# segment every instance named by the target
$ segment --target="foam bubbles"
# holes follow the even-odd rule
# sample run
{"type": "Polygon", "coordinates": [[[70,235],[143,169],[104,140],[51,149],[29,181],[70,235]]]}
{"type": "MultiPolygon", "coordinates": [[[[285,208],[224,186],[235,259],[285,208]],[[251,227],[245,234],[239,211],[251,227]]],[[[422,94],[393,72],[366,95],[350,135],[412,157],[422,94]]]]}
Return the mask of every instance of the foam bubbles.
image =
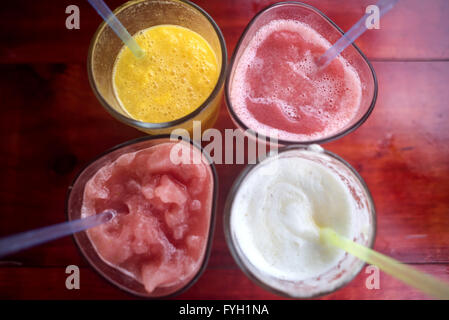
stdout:
{"type": "Polygon", "coordinates": [[[122,107],[130,117],[143,121],[156,123],[170,121],[180,118],[190,113],[201,105],[207,98],[213,90],[218,79],[219,71],[218,61],[213,50],[204,38],[190,30],[179,26],[169,25],[159,25],[140,31],[134,37],[146,52],[146,56],[137,60],[125,46],[118,55],[113,72],[113,86],[115,95],[122,107]]]}
{"type": "Polygon", "coordinates": [[[233,108],[238,116],[247,126],[260,133],[267,135],[275,129],[280,139],[308,141],[329,136],[341,130],[351,122],[358,110],[361,99],[361,85],[359,76],[353,67],[344,59],[340,57],[333,62],[328,68],[323,71],[318,70],[315,60],[332,45],[322,36],[309,26],[299,21],[281,19],[272,21],[258,30],[245,49],[236,67],[232,82],[230,96],[233,108]],[[287,121],[298,122],[294,129],[286,129],[282,125],[275,126],[264,123],[264,119],[258,118],[250,112],[248,103],[257,104],[257,108],[266,108],[268,115],[270,108],[279,108],[287,121]],[[303,130],[304,124],[312,122],[318,124],[314,130],[303,130]]]}

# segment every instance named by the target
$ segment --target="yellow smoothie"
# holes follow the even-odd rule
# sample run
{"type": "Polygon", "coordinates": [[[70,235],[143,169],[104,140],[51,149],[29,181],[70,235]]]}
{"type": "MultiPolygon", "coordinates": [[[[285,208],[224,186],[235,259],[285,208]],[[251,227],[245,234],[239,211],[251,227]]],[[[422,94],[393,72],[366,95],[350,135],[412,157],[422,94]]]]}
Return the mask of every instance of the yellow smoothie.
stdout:
{"type": "Polygon", "coordinates": [[[120,51],[114,66],[113,83],[115,94],[124,110],[133,118],[141,121],[155,123],[167,122],[181,118],[192,112],[204,102],[215,87],[220,71],[216,55],[206,40],[196,32],[180,26],[172,25],[159,25],[141,31],[133,37],[146,53],[143,58],[136,58],[126,46],[120,51]]]}

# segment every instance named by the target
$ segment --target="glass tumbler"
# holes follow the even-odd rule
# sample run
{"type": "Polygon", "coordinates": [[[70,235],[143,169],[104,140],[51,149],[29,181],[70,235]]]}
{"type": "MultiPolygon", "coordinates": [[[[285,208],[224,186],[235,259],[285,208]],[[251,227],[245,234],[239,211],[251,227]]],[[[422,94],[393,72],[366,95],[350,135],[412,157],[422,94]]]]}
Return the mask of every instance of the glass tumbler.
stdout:
{"type": "MultiPolygon", "coordinates": [[[[93,245],[86,231],[79,232],[73,235],[73,239],[80,252],[88,262],[100,275],[111,283],[123,290],[134,295],[146,298],[157,298],[173,296],[183,292],[196,282],[206,267],[211,250],[215,221],[216,204],[218,191],[218,180],[216,170],[214,165],[206,155],[213,179],[212,201],[208,234],[206,247],[199,268],[190,279],[172,286],[156,288],[152,293],[148,293],[142,284],[132,277],[106,263],[99,255],[93,245]]],[[[146,136],[144,137],[129,141],[119,145],[107,151],[91,162],[79,173],[69,188],[66,203],[66,214],[69,221],[81,218],[82,208],[86,183],[96,174],[99,169],[111,163],[124,154],[139,151],[156,145],[174,141],[168,136],[146,136]]],[[[182,143],[191,144],[200,151],[202,151],[200,147],[190,140],[184,137],[182,143]]]]}
{"type": "MultiPolygon", "coordinates": [[[[224,230],[227,244],[237,264],[250,279],[263,288],[276,294],[292,298],[313,298],[334,292],[354,279],[364,266],[364,262],[347,253],[331,268],[317,276],[306,278],[299,281],[288,280],[262,270],[248,256],[242,248],[236,229],[237,224],[242,222],[237,213],[239,206],[239,199],[247,198],[249,190],[260,193],[262,189],[248,186],[246,182],[251,176],[263,174],[260,169],[264,168],[265,164],[285,158],[294,157],[305,159],[324,166],[334,172],[342,182],[346,185],[355,206],[352,223],[356,224],[353,241],[365,246],[372,248],[374,243],[376,228],[376,217],[374,204],[367,186],[358,173],[345,161],[335,154],[314,145],[309,146],[301,145],[293,145],[279,149],[279,153],[269,156],[263,160],[253,165],[248,165],[237,178],[232,187],[225,204],[224,215],[224,230]]],[[[276,203],[277,199],[271,194],[270,202],[276,203]]],[[[301,254],[301,251],[291,252],[292,256],[301,254]]],[[[245,236],[247,242],[253,238],[245,236]]],[[[331,199],[332,194],[328,194],[331,199]]]]}
{"type": "MultiPolygon", "coordinates": [[[[240,118],[236,112],[231,99],[231,92],[235,83],[234,78],[237,66],[245,50],[260,28],[267,24],[272,20],[281,19],[294,20],[302,22],[310,26],[325,38],[332,44],[336,42],[344,33],[336,24],[320,11],[312,6],[299,2],[282,2],[274,4],[260,11],[249,23],[240,38],[232,56],[230,64],[230,70],[225,83],[225,97],[228,110],[236,126],[253,138],[265,142],[270,139],[266,135],[251,128],[240,118]]],[[[362,88],[360,107],[354,117],[343,127],[339,131],[308,140],[304,139],[303,141],[295,140],[275,139],[278,145],[303,144],[322,144],[340,138],[353,131],[366,121],[374,108],[377,96],[378,87],[376,75],[372,66],[366,57],[356,45],[352,44],[341,53],[342,57],[356,70],[361,80],[362,88]]]]}
{"type": "Polygon", "coordinates": [[[220,72],[217,82],[213,90],[206,100],[197,108],[189,114],[183,117],[172,121],[160,123],[152,123],[140,121],[130,117],[120,104],[114,92],[113,85],[113,68],[117,57],[124,44],[106,23],[102,22],[92,39],[88,55],[88,75],[91,86],[96,96],[104,108],[116,119],[126,124],[149,134],[168,134],[176,128],[184,129],[191,133],[193,128],[193,121],[201,121],[202,129],[204,130],[213,126],[219,114],[227,61],[227,52],[224,38],[219,28],[212,18],[202,9],[195,4],[188,1],[170,0],[139,0],[126,2],[113,12],[131,35],[153,26],[166,24],[177,25],[187,28],[199,34],[209,43],[217,58],[220,72]]]}

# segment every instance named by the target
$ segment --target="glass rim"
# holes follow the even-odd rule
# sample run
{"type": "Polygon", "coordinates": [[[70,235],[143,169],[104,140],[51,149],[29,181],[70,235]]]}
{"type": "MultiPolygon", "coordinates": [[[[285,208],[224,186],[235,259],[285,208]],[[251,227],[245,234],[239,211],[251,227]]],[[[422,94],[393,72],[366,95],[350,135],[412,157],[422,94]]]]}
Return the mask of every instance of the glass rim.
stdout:
{"type": "MultiPolygon", "coordinates": [[[[181,2],[195,9],[207,19],[213,28],[218,38],[220,44],[222,64],[218,79],[214,88],[203,103],[190,113],[180,118],[170,121],[157,123],[141,121],[124,115],[114,109],[103,97],[99,91],[93,75],[93,52],[100,35],[107,26],[106,22],[102,21],[93,36],[88,51],[87,66],[87,70],[89,82],[94,94],[106,111],[119,121],[137,128],[146,129],[167,129],[184,123],[194,118],[207,108],[220,92],[225,80],[227,67],[227,49],[223,34],[217,24],[207,12],[195,3],[187,0],[168,0],[172,2],[181,2]]],[[[126,2],[112,11],[116,15],[127,8],[145,2],[152,2],[158,0],[137,0],[126,2]]]]}
{"type": "MultiPolygon", "coordinates": [[[[344,130],[324,138],[304,141],[277,139],[277,143],[284,145],[304,144],[308,145],[313,144],[322,144],[339,139],[352,132],[362,125],[368,118],[372,112],[376,103],[378,92],[378,83],[376,74],[372,65],[363,52],[362,52],[354,42],[351,44],[367,64],[371,72],[373,78],[374,88],[372,100],[370,105],[366,112],[355,123],[344,130]]],[[[250,21],[245,28],[234,48],[239,48],[242,42],[249,30],[260,16],[267,11],[273,8],[288,5],[296,5],[310,9],[330,23],[341,35],[345,34],[342,29],[321,11],[313,6],[297,1],[282,1],[270,5],[259,11],[250,21]]],[[[238,50],[234,49],[229,65],[225,83],[225,97],[227,108],[232,118],[243,130],[248,132],[257,139],[262,139],[266,141],[271,137],[269,136],[261,134],[250,128],[238,117],[233,108],[231,101],[229,92],[230,84],[230,79],[231,73],[234,67],[237,51],[238,50]]]]}
{"type": "MultiPolygon", "coordinates": [[[[271,157],[271,155],[261,160],[258,159],[255,164],[247,164],[234,181],[226,198],[223,213],[223,225],[225,240],[233,258],[239,267],[252,282],[264,289],[270,292],[284,297],[298,299],[305,299],[316,298],[324,296],[334,292],[344,287],[358,275],[366,264],[363,260],[359,267],[352,272],[351,276],[335,288],[324,290],[314,294],[301,296],[287,293],[268,284],[255,275],[245,263],[238,252],[237,245],[234,241],[231,232],[231,213],[235,198],[242,183],[249,174],[262,162],[271,157]]],[[[369,213],[372,220],[372,227],[371,225],[372,235],[368,247],[373,249],[377,232],[377,215],[375,205],[370,191],[365,181],[355,169],[345,160],[336,154],[323,148],[320,152],[336,160],[342,164],[353,173],[356,178],[360,183],[367,197],[366,197],[370,207],[369,213]]],[[[298,144],[285,146],[279,149],[277,154],[272,156],[277,156],[282,153],[294,150],[303,150],[317,152],[310,149],[310,145],[304,144],[298,144]]]]}
{"type": "MultiPolygon", "coordinates": [[[[167,295],[159,296],[153,296],[136,292],[110,278],[93,263],[89,257],[85,253],[77,237],[77,234],[72,234],[71,237],[79,253],[92,269],[105,280],[121,290],[138,297],[149,299],[163,299],[176,296],[188,290],[194,284],[195,284],[205,271],[207,267],[212,249],[213,239],[215,230],[219,183],[217,171],[215,165],[207,153],[205,152],[203,147],[190,138],[182,136],[178,136],[176,140],[188,143],[198,150],[206,157],[207,163],[211,170],[213,182],[212,199],[210,214],[209,232],[207,238],[206,247],[201,265],[192,279],[179,289],[167,295]]],[[[132,145],[151,140],[166,139],[171,140],[170,134],[162,134],[160,135],[149,135],[130,140],[119,144],[96,156],[80,169],[70,184],[66,193],[65,208],[64,208],[66,219],[70,222],[69,205],[69,201],[73,188],[82,174],[92,165],[104,157],[113,152],[132,145]]],[[[101,257],[96,253],[99,259],[103,261],[101,257]]],[[[78,233],[86,233],[86,231],[82,231],[78,233]]]]}

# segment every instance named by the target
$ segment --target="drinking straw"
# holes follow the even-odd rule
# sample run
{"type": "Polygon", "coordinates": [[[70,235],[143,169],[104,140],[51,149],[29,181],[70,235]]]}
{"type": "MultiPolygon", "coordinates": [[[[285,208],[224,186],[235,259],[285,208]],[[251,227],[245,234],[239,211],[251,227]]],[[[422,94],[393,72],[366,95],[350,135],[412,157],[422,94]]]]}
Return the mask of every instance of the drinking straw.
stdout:
{"type": "Polygon", "coordinates": [[[25,249],[44,243],[94,227],[104,223],[112,219],[117,213],[113,210],[106,210],[101,213],[84,218],[70,221],[25,232],[5,237],[0,239],[0,257],[14,253],[21,250],[25,249]]]}
{"type": "Polygon", "coordinates": [[[124,43],[132,52],[137,58],[141,58],[145,55],[145,51],[139,46],[135,40],[129,33],[126,29],[113,13],[103,0],[87,0],[97,12],[103,19],[111,28],[124,43]]]}
{"type": "Polygon", "coordinates": [[[436,298],[447,300],[449,299],[449,284],[446,283],[428,274],[419,271],[396,260],[386,256],[371,249],[359,244],[339,235],[333,230],[329,228],[320,228],[320,238],[326,242],[342,249],[360,259],[370,264],[375,265],[385,272],[394,277],[415,288],[436,298]]]}
{"type": "MultiPolygon", "coordinates": [[[[365,23],[370,14],[366,13],[349,31],[342,35],[342,37],[317,60],[318,67],[324,68],[334,59],[347,47],[352,44],[355,40],[367,30],[365,23]]],[[[392,9],[398,0],[379,0],[376,5],[379,9],[379,18],[392,9]]]]}

